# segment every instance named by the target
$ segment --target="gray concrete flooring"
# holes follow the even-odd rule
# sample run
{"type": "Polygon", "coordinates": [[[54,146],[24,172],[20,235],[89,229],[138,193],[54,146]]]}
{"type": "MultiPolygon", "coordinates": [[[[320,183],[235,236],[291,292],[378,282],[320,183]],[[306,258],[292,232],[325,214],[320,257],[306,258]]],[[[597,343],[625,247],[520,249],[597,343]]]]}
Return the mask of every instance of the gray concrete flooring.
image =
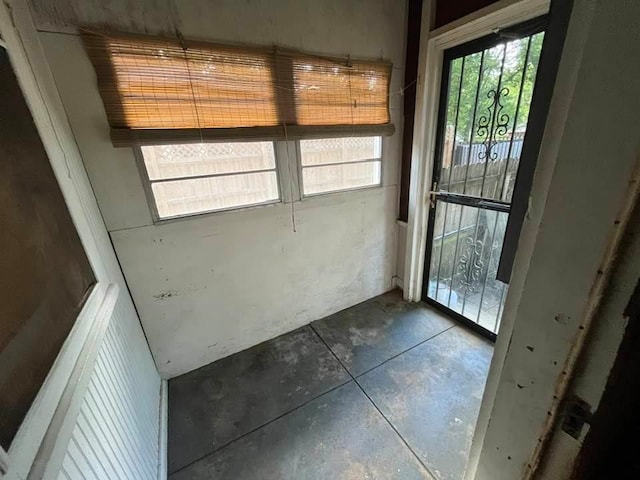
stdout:
{"type": "Polygon", "coordinates": [[[416,479],[460,480],[464,470],[492,352],[491,344],[425,305],[404,302],[399,291],[392,291],[294,331],[171,380],[169,384],[169,480],[231,479],[235,480],[416,479]]]}

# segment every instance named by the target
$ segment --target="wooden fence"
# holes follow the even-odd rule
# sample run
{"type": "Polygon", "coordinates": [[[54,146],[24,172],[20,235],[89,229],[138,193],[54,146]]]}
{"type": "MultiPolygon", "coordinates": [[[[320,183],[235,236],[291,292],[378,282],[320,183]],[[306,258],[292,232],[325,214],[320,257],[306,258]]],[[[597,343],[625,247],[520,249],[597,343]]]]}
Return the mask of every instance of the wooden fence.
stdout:
{"type": "MultiPolygon", "coordinates": [[[[485,270],[495,267],[495,263],[491,258],[493,249],[501,246],[507,214],[455,204],[439,202],[434,229],[434,239],[432,249],[431,279],[435,278],[436,270],[440,270],[440,281],[448,284],[464,282],[470,282],[475,266],[480,280],[492,274],[485,270]]],[[[459,193],[493,199],[510,200],[518,167],[518,160],[505,160],[467,166],[456,166],[442,169],[439,189],[455,193],[459,193]],[[501,198],[500,194],[504,183],[504,192],[501,198]]]]}

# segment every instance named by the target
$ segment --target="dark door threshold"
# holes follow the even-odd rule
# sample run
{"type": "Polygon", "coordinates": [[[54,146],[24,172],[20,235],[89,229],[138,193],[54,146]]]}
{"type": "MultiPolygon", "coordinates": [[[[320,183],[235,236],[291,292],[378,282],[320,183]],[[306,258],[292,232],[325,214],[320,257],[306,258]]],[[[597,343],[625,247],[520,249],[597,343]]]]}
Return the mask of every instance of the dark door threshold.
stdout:
{"type": "Polygon", "coordinates": [[[450,317],[460,323],[467,328],[481,335],[493,343],[496,341],[497,335],[491,331],[472,321],[455,311],[443,305],[428,297],[421,301],[450,317]]]}

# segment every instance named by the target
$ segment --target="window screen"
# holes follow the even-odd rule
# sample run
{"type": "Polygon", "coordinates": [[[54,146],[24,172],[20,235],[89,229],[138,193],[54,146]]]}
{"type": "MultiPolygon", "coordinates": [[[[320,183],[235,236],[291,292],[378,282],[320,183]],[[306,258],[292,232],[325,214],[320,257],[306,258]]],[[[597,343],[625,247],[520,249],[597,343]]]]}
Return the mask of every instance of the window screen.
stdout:
{"type": "Polygon", "coordinates": [[[306,140],[300,140],[301,175],[304,195],[309,195],[375,186],[381,184],[381,161],[382,139],[379,135],[374,137],[352,137],[306,140]]]}
{"type": "Polygon", "coordinates": [[[0,276],[0,447],[8,451],[60,352],[96,282],[95,276],[73,222],[36,127],[5,49],[0,47],[0,177],[0,268],[2,272],[0,276]]]}
{"type": "Polygon", "coordinates": [[[158,218],[163,219],[279,201],[279,191],[273,142],[234,142],[232,143],[211,143],[145,146],[141,147],[142,157],[149,184],[149,192],[152,197],[158,218]]]}

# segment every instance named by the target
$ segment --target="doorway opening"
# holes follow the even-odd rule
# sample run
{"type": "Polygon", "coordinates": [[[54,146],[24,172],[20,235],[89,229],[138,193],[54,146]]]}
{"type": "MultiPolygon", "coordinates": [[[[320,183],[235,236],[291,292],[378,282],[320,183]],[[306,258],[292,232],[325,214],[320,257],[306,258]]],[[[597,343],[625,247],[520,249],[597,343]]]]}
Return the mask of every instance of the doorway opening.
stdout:
{"type": "Polygon", "coordinates": [[[505,239],[505,233],[521,158],[543,41],[547,17],[541,17],[444,51],[443,68],[430,206],[422,297],[431,305],[494,341],[498,332],[508,286],[496,278],[505,239]]]}

